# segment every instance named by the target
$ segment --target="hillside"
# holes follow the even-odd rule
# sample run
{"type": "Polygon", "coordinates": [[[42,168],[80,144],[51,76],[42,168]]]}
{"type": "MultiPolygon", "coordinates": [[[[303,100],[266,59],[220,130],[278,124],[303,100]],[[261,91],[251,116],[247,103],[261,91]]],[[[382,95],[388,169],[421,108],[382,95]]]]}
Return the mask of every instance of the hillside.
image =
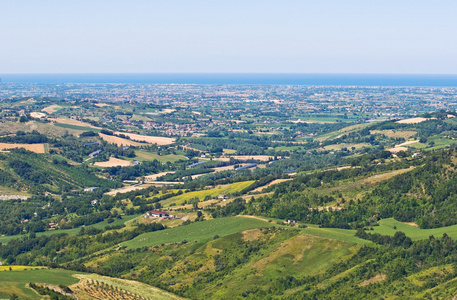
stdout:
{"type": "Polygon", "coordinates": [[[20,191],[24,191],[33,194],[48,192],[53,193],[60,193],[64,190],[79,189],[92,186],[113,188],[119,186],[119,184],[98,177],[87,169],[80,166],[69,165],[65,159],[52,157],[48,155],[37,154],[24,150],[19,149],[12,150],[8,153],[0,153],[0,185],[6,187],[20,191]]]}

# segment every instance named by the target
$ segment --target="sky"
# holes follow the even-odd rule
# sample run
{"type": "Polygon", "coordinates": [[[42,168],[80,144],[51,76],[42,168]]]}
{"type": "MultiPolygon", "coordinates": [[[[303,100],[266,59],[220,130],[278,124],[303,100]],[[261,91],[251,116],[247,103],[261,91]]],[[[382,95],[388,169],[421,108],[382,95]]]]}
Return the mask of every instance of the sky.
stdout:
{"type": "Polygon", "coordinates": [[[56,1],[48,0],[0,0],[0,73],[265,73],[389,73],[412,74],[457,74],[457,1],[453,0],[281,0],[229,0],[159,0],[75,0],[56,1]]]}

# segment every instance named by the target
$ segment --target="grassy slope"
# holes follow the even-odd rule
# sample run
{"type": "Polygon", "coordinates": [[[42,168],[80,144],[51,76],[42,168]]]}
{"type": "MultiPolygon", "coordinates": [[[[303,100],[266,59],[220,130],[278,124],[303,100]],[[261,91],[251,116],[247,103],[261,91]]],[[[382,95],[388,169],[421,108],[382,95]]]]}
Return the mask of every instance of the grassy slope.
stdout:
{"type": "Polygon", "coordinates": [[[190,241],[202,241],[209,240],[216,235],[225,236],[248,229],[270,227],[274,225],[272,224],[261,220],[250,218],[229,217],[227,218],[218,218],[202,222],[198,222],[185,226],[181,226],[164,230],[142,234],[131,240],[121,244],[130,248],[138,248],[146,246],[152,246],[175,242],[190,241]]]}
{"type": "Polygon", "coordinates": [[[393,236],[397,230],[403,232],[414,241],[424,239],[428,239],[432,235],[439,238],[445,233],[453,239],[457,239],[457,225],[445,227],[429,229],[421,229],[417,227],[407,224],[403,223],[392,218],[380,220],[380,226],[373,227],[373,232],[376,233],[393,236]],[[396,226],[396,229],[393,227],[396,226]]]}
{"type": "Polygon", "coordinates": [[[20,299],[40,299],[42,298],[30,289],[26,287],[26,284],[30,282],[37,283],[44,283],[56,285],[60,284],[69,285],[77,283],[79,280],[71,276],[79,272],[57,269],[27,269],[29,270],[11,271],[0,271],[0,299],[9,299],[9,296],[13,293],[17,294],[20,299]]]}

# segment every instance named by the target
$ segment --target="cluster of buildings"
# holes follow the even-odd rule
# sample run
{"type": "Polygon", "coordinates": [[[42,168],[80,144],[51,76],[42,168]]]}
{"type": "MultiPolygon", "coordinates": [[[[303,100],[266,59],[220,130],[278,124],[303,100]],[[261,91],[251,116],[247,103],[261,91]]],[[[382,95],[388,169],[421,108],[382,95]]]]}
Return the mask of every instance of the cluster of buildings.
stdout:
{"type": "Polygon", "coordinates": [[[146,217],[149,218],[156,218],[165,220],[168,219],[177,219],[177,216],[175,215],[171,215],[167,212],[153,210],[146,212],[146,217]]]}

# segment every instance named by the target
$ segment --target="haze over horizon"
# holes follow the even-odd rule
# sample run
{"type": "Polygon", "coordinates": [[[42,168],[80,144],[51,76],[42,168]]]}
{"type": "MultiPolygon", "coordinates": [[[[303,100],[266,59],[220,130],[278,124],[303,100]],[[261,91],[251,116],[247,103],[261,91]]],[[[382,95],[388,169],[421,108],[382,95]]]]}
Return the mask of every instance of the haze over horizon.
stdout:
{"type": "Polygon", "coordinates": [[[233,1],[227,2],[202,0],[190,2],[177,0],[164,2],[139,0],[125,1],[38,1],[1,2],[0,37],[0,73],[252,73],[324,73],[457,74],[457,20],[454,15],[457,5],[456,1],[371,1],[351,0],[342,2],[333,0],[312,1],[233,1]]]}

